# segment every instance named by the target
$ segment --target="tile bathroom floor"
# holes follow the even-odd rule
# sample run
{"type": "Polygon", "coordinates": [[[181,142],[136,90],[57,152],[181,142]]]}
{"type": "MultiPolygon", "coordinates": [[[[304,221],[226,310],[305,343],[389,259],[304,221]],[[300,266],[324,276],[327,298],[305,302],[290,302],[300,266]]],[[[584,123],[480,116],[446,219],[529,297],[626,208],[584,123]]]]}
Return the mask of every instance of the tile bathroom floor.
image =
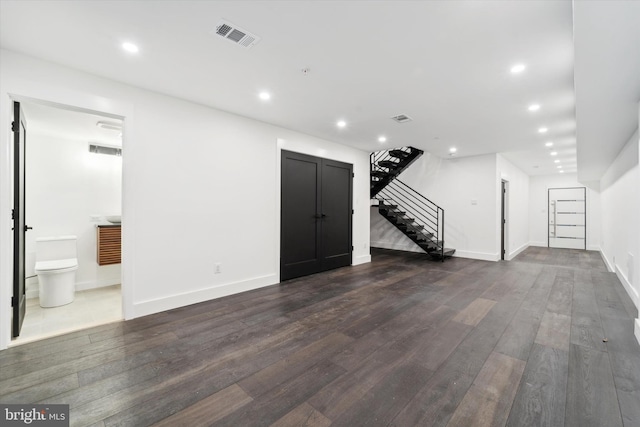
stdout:
{"type": "Polygon", "coordinates": [[[11,346],[23,344],[111,322],[122,320],[122,308],[121,289],[120,285],[106,287],[76,292],[74,302],[60,307],[44,308],[40,307],[38,298],[28,299],[25,317],[20,336],[11,342],[11,346]]]}

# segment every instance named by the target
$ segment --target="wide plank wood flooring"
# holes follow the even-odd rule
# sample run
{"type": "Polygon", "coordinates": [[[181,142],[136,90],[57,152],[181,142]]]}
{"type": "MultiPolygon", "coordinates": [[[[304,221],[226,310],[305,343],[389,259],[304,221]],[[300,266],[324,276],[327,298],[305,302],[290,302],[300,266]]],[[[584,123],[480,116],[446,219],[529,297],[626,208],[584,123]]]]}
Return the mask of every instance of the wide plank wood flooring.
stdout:
{"type": "Polygon", "coordinates": [[[519,426],[640,427],[640,349],[633,335],[633,320],[638,313],[614,274],[608,273],[598,253],[530,247],[511,262],[488,262],[458,258],[436,263],[419,254],[373,249],[373,263],[331,271],[236,295],[125,322],[114,323],[0,351],[0,403],[69,403],[72,426],[429,426],[519,426]]]}

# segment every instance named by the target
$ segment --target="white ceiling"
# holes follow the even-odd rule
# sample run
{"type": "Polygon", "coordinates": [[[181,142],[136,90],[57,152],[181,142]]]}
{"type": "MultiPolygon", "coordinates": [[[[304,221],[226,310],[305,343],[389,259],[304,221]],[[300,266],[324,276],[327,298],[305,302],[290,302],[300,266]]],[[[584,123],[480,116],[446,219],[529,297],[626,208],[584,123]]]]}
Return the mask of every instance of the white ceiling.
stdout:
{"type": "MultiPolygon", "coordinates": [[[[450,147],[456,146],[459,157],[500,152],[531,175],[558,172],[543,142],[552,141],[566,172],[576,172],[576,130],[572,4],[568,1],[158,1],[0,1],[0,46],[129,84],[164,93],[366,150],[412,145],[446,158],[450,147]],[[211,33],[222,18],[261,37],[260,43],[247,50],[211,33]],[[124,53],[119,45],[126,40],[140,45],[139,55],[124,53]],[[526,71],[514,76],[508,70],[516,62],[527,63],[526,71]],[[414,118],[411,123],[397,124],[389,118],[402,113],[414,118]],[[266,89],[273,97],[266,103],[256,95],[266,89]],[[526,106],[536,101],[542,108],[531,114],[526,106]],[[342,130],[335,125],[340,118],[349,124],[342,130]],[[536,132],[541,125],[550,129],[545,136],[536,132]],[[389,138],[385,145],[376,141],[380,134],[389,138]]],[[[601,19],[597,13],[579,13],[576,37],[577,54],[595,55],[599,50],[590,48],[590,39],[600,40],[612,30],[592,25],[601,19]]],[[[594,164],[584,161],[590,175],[600,174],[627,140],[617,133],[605,142],[610,147],[605,155],[597,155],[602,139],[591,142],[580,154],[596,151],[594,164]]],[[[584,85],[578,81],[578,96],[588,105],[590,86],[615,77],[627,89],[626,81],[605,69],[596,77],[584,66],[584,85]]],[[[575,2],[578,12],[583,3],[597,4],[640,23],[638,8],[630,2],[597,2],[575,2]]],[[[617,117],[607,117],[607,129],[592,111],[583,117],[592,124],[584,129],[586,140],[597,131],[625,128],[633,123],[618,124],[617,117]]],[[[629,37],[631,46],[638,41],[637,29],[620,28],[618,37],[629,37]]],[[[626,78],[640,75],[632,60],[626,78]]],[[[638,102],[640,94],[632,88],[624,94],[638,102]]],[[[578,120],[578,134],[582,139],[582,120],[578,120]]],[[[626,56],[637,59],[639,50],[626,56]]],[[[608,107],[600,102],[595,110],[608,107]]],[[[637,129],[637,103],[634,122],[637,129]]],[[[618,98],[605,100],[617,104],[618,98]]],[[[605,41],[597,46],[606,49],[605,41]]]]}
{"type": "Polygon", "coordinates": [[[120,120],[82,112],[73,111],[33,102],[21,102],[21,107],[24,111],[27,121],[26,126],[29,134],[38,134],[73,141],[84,141],[104,145],[122,147],[121,132],[117,130],[105,129],[97,126],[98,121],[122,127],[122,121],[120,120]]]}
{"type": "Polygon", "coordinates": [[[602,2],[580,1],[575,3],[575,73],[577,132],[578,144],[579,179],[584,182],[598,180],[626,142],[638,128],[638,103],[640,99],[640,1],[614,1],[602,2]]]}

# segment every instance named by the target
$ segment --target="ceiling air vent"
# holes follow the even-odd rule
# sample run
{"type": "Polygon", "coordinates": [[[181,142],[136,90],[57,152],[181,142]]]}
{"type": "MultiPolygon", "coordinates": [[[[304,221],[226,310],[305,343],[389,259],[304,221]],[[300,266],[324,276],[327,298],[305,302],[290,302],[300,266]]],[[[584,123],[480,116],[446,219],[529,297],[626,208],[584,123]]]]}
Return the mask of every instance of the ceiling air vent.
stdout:
{"type": "Polygon", "coordinates": [[[393,120],[399,123],[405,123],[413,120],[409,117],[403,114],[402,114],[400,115],[399,115],[392,117],[392,121],[393,120]]]}
{"type": "Polygon", "coordinates": [[[216,27],[214,33],[219,36],[229,41],[244,47],[249,48],[258,43],[262,39],[254,34],[252,34],[227,21],[220,21],[216,27]]]}
{"type": "Polygon", "coordinates": [[[89,146],[89,152],[93,153],[110,155],[121,156],[122,154],[122,149],[117,147],[107,146],[103,145],[99,145],[90,143],[89,146]]]}

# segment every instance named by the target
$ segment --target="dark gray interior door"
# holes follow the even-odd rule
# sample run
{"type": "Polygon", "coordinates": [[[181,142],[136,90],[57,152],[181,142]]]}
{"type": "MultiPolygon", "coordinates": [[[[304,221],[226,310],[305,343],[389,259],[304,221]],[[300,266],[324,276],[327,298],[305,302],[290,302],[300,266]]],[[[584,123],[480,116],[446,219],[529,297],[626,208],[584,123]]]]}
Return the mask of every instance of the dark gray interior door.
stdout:
{"type": "Polygon", "coordinates": [[[351,230],[352,208],[352,165],[323,159],[322,166],[321,190],[322,194],[321,201],[321,248],[322,270],[326,270],[351,265],[352,259],[352,234],[351,230]]]}
{"type": "Polygon", "coordinates": [[[352,258],[352,165],[344,163],[282,150],[281,192],[281,281],[344,266],[351,265],[352,258]]]}
{"type": "Polygon", "coordinates": [[[281,280],[312,274],[320,270],[321,261],[320,254],[320,242],[319,235],[321,223],[320,196],[320,171],[321,165],[317,158],[282,150],[281,192],[281,280]]]}
{"type": "Polygon", "coordinates": [[[12,337],[19,336],[26,311],[25,278],[25,233],[27,229],[25,221],[25,159],[26,125],[24,115],[21,110],[19,102],[14,102],[13,109],[13,115],[12,130],[14,138],[14,205],[12,214],[13,220],[14,241],[13,254],[13,286],[12,307],[13,311],[12,320],[12,337]]]}

